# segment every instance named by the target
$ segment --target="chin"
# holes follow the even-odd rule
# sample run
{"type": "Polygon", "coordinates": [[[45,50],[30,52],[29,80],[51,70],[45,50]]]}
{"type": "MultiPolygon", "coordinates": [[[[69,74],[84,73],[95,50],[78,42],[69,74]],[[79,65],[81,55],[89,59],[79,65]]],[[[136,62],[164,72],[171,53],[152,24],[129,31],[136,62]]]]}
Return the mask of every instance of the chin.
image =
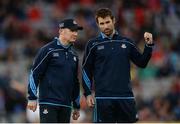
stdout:
{"type": "Polygon", "coordinates": [[[105,32],[103,33],[107,36],[110,36],[111,34],[111,32],[105,32]]]}
{"type": "Polygon", "coordinates": [[[110,36],[112,34],[108,33],[105,33],[106,36],[110,36]]]}
{"type": "Polygon", "coordinates": [[[77,40],[73,40],[71,41],[69,42],[72,43],[73,43],[77,40]]]}

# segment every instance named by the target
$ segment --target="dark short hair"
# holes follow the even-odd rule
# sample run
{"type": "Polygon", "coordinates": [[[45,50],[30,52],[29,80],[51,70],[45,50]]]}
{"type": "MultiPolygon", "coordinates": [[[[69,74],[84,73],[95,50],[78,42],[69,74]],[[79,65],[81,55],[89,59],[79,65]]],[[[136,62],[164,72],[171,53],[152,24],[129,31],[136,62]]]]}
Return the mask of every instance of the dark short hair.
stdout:
{"type": "Polygon", "coordinates": [[[95,18],[97,23],[98,23],[98,19],[99,17],[104,18],[108,16],[111,16],[109,17],[113,20],[114,19],[114,15],[113,15],[111,10],[108,8],[101,8],[97,10],[95,14],[95,18]]]}

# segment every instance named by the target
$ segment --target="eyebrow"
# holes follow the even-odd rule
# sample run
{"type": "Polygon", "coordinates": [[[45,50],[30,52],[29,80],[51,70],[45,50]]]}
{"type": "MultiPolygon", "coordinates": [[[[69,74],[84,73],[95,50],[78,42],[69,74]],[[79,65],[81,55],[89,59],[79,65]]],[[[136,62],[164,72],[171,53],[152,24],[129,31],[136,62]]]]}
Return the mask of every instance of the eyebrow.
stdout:
{"type": "Polygon", "coordinates": [[[99,23],[102,24],[104,24],[104,22],[99,23]]]}
{"type": "Polygon", "coordinates": [[[107,20],[109,21],[99,23],[101,24],[101,25],[105,23],[109,23],[111,21],[107,20]]]}
{"type": "Polygon", "coordinates": [[[111,21],[107,21],[104,23],[109,23],[111,21]]]}

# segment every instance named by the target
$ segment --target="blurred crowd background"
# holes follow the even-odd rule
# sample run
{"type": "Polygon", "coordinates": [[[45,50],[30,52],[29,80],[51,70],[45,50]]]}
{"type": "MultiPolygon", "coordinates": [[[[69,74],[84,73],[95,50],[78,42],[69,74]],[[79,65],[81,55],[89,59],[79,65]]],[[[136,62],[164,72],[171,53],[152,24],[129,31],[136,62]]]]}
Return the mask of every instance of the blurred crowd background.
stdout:
{"type": "MultiPolygon", "coordinates": [[[[0,122],[39,122],[38,110],[34,113],[26,110],[26,99],[27,93],[28,75],[35,56],[40,47],[49,42],[56,36],[58,36],[58,23],[65,18],[75,18],[78,23],[84,27],[84,30],[79,32],[78,40],[75,44],[80,60],[79,78],[81,82],[81,64],[85,46],[89,39],[94,37],[99,33],[95,22],[94,15],[95,10],[101,7],[107,7],[112,10],[116,18],[116,30],[120,32],[121,35],[129,37],[136,42],[138,47],[143,51],[144,45],[143,35],[145,31],[151,32],[154,37],[155,46],[152,57],[146,69],[141,69],[132,64],[131,76],[133,89],[137,103],[137,108],[139,112],[139,122],[180,122],[180,0],[0,0],[0,122]]],[[[82,95],[81,100],[81,118],[77,121],[71,121],[74,122],[91,122],[92,118],[92,109],[87,108],[85,99],[82,95]]],[[[83,91],[81,87],[81,95],[83,91]]]]}

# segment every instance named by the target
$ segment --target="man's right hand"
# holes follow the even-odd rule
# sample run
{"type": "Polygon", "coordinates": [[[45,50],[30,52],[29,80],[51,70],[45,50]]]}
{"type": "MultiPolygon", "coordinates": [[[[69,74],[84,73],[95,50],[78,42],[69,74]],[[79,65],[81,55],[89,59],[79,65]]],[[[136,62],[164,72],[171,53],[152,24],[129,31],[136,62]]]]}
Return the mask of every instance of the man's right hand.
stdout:
{"type": "Polygon", "coordinates": [[[94,96],[90,95],[89,94],[86,98],[86,101],[89,107],[94,107],[95,103],[94,96]]]}
{"type": "Polygon", "coordinates": [[[144,35],[145,42],[148,44],[153,44],[153,35],[151,33],[147,32],[145,32],[144,35]]]}
{"type": "Polygon", "coordinates": [[[37,105],[37,101],[35,100],[31,101],[28,101],[27,108],[33,111],[34,113],[36,111],[37,105]]]}

